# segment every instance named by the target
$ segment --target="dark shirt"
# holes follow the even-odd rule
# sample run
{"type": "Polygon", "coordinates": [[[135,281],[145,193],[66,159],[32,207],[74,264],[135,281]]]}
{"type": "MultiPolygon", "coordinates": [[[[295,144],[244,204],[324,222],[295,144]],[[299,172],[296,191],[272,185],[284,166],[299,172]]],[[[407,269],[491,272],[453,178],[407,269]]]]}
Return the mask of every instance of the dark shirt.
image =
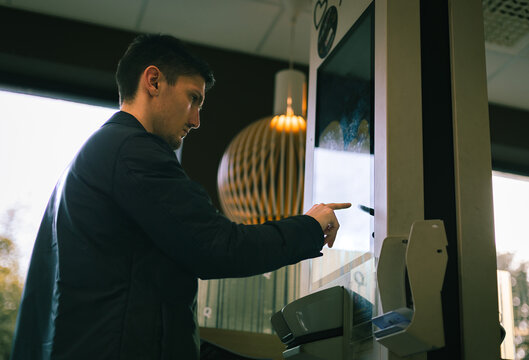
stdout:
{"type": "Polygon", "coordinates": [[[242,225],[231,222],[214,208],[203,188],[188,178],[169,145],[158,136],[148,133],[132,115],[119,111],[90,137],[76,156],[57,184],[45,212],[36,240],[20,307],[12,354],[12,360],[63,359],[198,359],[199,338],[196,316],[197,278],[205,279],[248,276],[267,272],[304,259],[319,256],[323,243],[323,233],[318,222],[311,217],[303,215],[259,225],[242,225]]]}

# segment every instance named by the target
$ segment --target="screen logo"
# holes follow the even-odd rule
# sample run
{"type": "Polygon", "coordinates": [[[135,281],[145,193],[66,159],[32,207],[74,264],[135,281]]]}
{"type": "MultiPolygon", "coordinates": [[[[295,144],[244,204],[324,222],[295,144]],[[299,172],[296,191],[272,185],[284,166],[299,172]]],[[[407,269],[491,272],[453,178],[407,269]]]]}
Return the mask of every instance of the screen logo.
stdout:
{"type": "MultiPolygon", "coordinates": [[[[315,4],[314,8],[313,19],[316,30],[319,30],[317,44],[318,54],[320,58],[325,58],[331,49],[335,38],[337,26],[338,14],[336,6],[328,6],[328,0],[318,0],[315,4]]],[[[339,4],[341,5],[341,0],[339,4]]]]}

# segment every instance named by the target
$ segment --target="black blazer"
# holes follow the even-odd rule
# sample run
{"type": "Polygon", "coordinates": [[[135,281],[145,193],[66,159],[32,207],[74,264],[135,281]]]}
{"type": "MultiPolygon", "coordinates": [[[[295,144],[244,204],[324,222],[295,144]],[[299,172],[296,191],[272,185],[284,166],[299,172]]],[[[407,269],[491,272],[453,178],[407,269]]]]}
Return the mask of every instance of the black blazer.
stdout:
{"type": "Polygon", "coordinates": [[[323,233],[317,221],[304,215],[259,225],[237,225],[217,212],[203,188],[188,178],[170,147],[158,136],[148,133],[132,115],[119,111],[89,138],[57,184],[45,212],[36,240],[19,311],[12,354],[12,360],[63,359],[198,359],[199,340],[196,316],[197,277],[204,279],[248,276],[266,272],[319,255],[323,244],[323,233]]]}

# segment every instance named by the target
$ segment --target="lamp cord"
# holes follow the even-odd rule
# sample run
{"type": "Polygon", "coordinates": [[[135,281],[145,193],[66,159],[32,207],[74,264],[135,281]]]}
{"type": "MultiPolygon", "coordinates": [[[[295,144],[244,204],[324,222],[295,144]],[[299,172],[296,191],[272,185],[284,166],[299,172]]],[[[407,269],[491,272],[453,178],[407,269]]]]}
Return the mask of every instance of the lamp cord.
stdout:
{"type": "MultiPolygon", "coordinates": [[[[289,70],[292,71],[293,69],[293,65],[294,43],[295,33],[296,15],[293,15],[291,18],[290,44],[289,49],[290,54],[289,55],[289,70]]],[[[287,94],[287,105],[286,114],[289,116],[295,115],[292,108],[292,79],[290,73],[288,77],[287,94]]]]}
{"type": "Polygon", "coordinates": [[[297,20],[295,15],[294,14],[291,18],[291,28],[290,39],[290,43],[289,66],[289,70],[292,70],[293,68],[293,55],[294,51],[293,50],[295,35],[295,30],[296,20],[297,20]]]}

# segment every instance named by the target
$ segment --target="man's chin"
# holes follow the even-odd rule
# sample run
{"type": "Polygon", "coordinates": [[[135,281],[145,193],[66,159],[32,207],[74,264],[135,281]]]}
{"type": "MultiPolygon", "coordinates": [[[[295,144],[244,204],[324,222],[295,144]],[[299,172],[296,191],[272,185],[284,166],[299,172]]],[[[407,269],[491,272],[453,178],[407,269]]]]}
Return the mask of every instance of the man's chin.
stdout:
{"type": "Polygon", "coordinates": [[[173,150],[177,150],[178,149],[182,146],[183,140],[184,139],[173,139],[173,140],[170,144],[170,145],[173,150]]]}
{"type": "Polygon", "coordinates": [[[165,139],[168,144],[172,149],[172,150],[176,150],[180,148],[182,145],[183,139],[174,137],[175,138],[165,138],[165,139]]]}

